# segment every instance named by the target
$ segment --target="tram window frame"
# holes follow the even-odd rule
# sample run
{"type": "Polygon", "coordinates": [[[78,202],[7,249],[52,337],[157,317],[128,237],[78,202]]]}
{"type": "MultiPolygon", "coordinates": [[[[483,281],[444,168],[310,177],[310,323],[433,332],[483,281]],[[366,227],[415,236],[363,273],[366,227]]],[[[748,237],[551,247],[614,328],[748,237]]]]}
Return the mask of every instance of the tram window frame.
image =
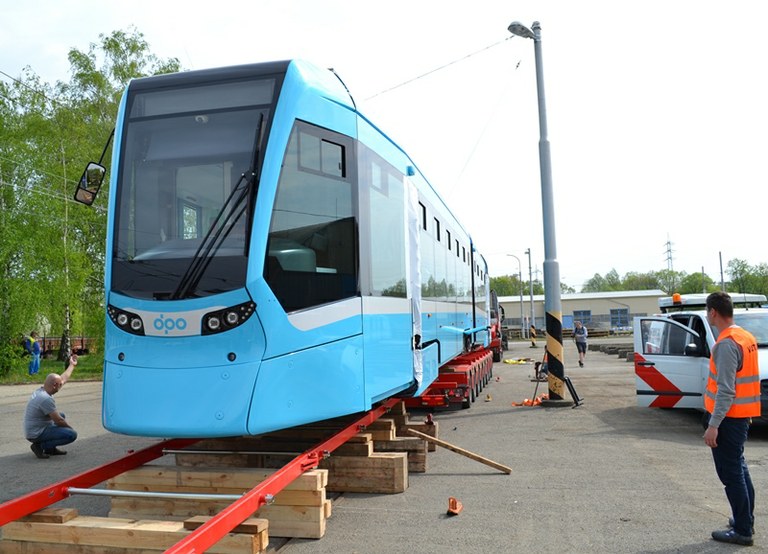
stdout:
{"type": "Polygon", "coordinates": [[[358,142],[358,166],[361,218],[360,223],[361,239],[361,287],[363,295],[368,296],[407,298],[407,264],[405,252],[402,247],[407,239],[406,197],[407,193],[402,172],[398,171],[390,162],[362,142],[358,142]]]}
{"type": "Polygon", "coordinates": [[[297,120],[291,132],[285,151],[269,228],[269,239],[264,268],[264,275],[269,286],[283,308],[288,313],[360,295],[359,198],[355,142],[352,138],[309,123],[297,120]],[[327,171],[328,157],[323,162],[323,142],[340,146],[341,150],[330,158],[342,164],[337,171],[327,171]],[[315,145],[316,150],[310,153],[306,148],[302,150],[302,141],[305,147],[315,145]],[[332,242],[344,245],[332,249],[327,246],[332,242]],[[335,211],[330,208],[335,197],[335,211]],[[320,198],[327,199],[328,205],[324,205],[320,198]],[[322,212],[323,207],[328,208],[327,213],[322,212]]]}

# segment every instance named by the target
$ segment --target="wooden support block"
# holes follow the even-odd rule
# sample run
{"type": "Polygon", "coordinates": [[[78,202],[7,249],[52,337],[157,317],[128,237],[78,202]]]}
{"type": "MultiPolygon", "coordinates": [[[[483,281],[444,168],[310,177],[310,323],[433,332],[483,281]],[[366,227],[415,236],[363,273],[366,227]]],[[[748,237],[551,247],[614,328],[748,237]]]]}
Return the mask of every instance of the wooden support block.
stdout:
{"type": "Polygon", "coordinates": [[[356,457],[332,456],[322,461],[320,467],[330,470],[327,490],[337,492],[390,493],[402,493],[408,486],[407,453],[375,453],[369,457],[356,457]]]}
{"type": "Polygon", "coordinates": [[[35,542],[20,541],[4,539],[0,541],[0,554],[157,554],[159,550],[153,549],[140,549],[133,547],[111,547],[88,545],[35,542]]]}
{"type": "MultiPolygon", "coordinates": [[[[230,532],[233,533],[246,533],[254,535],[259,538],[259,551],[266,551],[269,543],[268,532],[268,520],[259,518],[248,518],[230,532]]],[[[197,529],[212,518],[204,516],[196,516],[183,521],[183,525],[185,529],[192,531],[197,529]]]]}
{"type": "Polygon", "coordinates": [[[400,401],[391,408],[388,416],[407,416],[407,410],[404,402],[400,401]]]}
{"type": "MultiPolygon", "coordinates": [[[[231,490],[243,492],[251,489],[272,474],[273,470],[258,468],[188,468],[172,466],[146,465],[118,475],[107,482],[107,488],[122,490],[151,490],[160,491],[162,486],[166,492],[176,490],[180,487],[187,487],[195,489],[204,489],[209,492],[231,494],[231,490]]],[[[286,486],[285,490],[319,490],[327,484],[328,472],[320,470],[309,470],[286,486]]]]}
{"type": "MultiPolygon", "coordinates": [[[[122,519],[82,516],[63,523],[12,522],[3,526],[3,538],[13,541],[33,542],[99,547],[111,552],[164,551],[187,536],[190,532],[184,529],[183,522],[122,519]]],[[[229,533],[207,552],[225,554],[260,553],[263,542],[257,535],[229,533]]]]}
{"type": "Polygon", "coordinates": [[[53,523],[64,523],[78,516],[78,510],[74,508],[52,508],[48,507],[21,518],[21,521],[53,523]]]}
{"type": "Polygon", "coordinates": [[[422,473],[426,472],[427,446],[427,441],[414,437],[397,437],[393,440],[377,441],[374,442],[374,448],[376,452],[403,452],[407,453],[408,459],[408,472],[422,473]]]}
{"type": "MultiPolygon", "coordinates": [[[[176,464],[185,467],[282,467],[286,462],[286,457],[293,457],[317,445],[318,440],[286,436],[270,435],[263,437],[244,437],[224,439],[207,439],[196,444],[193,450],[209,450],[213,453],[176,453],[176,464]],[[285,455],[279,454],[286,451],[285,455]]],[[[339,455],[369,455],[373,450],[369,443],[372,439],[371,433],[358,433],[333,452],[339,455]]],[[[318,434],[315,429],[311,434],[318,434]]]]}
{"type": "MultiPolygon", "coordinates": [[[[255,533],[263,531],[268,528],[268,521],[260,518],[248,518],[231,531],[237,533],[255,533]]],[[[184,528],[188,530],[196,530],[212,518],[205,516],[194,516],[183,521],[184,528]]]]}
{"type": "MultiPolygon", "coordinates": [[[[353,456],[370,456],[374,451],[374,442],[370,440],[366,442],[347,442],[332,452],[332,455],[353,456]]],[[[370,436],[370,432],[366,434],[370,436]]]]}
{"type": "MultiPolygon", "coordinates": [[[[434,422],[430,424],[424,423],[410,423],[406,425],[405,432],[404,434],[408,434],[407,431],[408,429],[412,429],[434,438],[438,438],[438,422],[434,422]]],[[[436,445],[430,442],[428,446],[428,451],[432,452],[436,451],[436,445]]]]}
{"type": "MultiPolygon", "coordinates": [[[[243,494],[273,472],[263,469],[221,468],[190,468],[170,466],[144,466],[122,474],[108,482],[108,488],[141,491],[228,494],[243,494]]],[[[252,516],[270,519],[270,535],[282,537],[319,538],[324,536],[329,502],[326,497],[326,487],[328,480],[328,470],[310,470],[299,477],[275,496],[274,502],[259,509],[252,516]]],[[[159,517],[171,520],[187,519],[196,515],[213,516],[232,502],[224,500],[206,500],[116,497],[112,499],[110,517],[159,517]]]]}
{"type": "Polygon", "coordinates": [[[401,431],[409,422],[410,424],[410,419],[408,415],[394,415],[389,417],[393,420],[395,424],[396,432],[398,435],[405,434],[401,431]]]}
{"type": "Polygon", "coordinates": [[[373,422],[366,427],[366,432],[371,434],[374,440],[374,441],[381,440],[391,440],[395,438],[396,432],[395,422],[392,419],[382,418],[373,422]]]}

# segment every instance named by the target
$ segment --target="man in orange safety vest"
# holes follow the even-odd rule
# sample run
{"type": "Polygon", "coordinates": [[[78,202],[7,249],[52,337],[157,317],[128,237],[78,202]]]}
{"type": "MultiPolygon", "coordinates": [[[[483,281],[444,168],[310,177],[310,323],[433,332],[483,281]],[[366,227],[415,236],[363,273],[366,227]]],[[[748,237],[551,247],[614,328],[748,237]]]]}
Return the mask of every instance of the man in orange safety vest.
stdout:
{"type": "Polygon", "coordinates": [[[754,505],[755,495],[747,464],[744,457],[744,448],[751,419],[760,415],[760,383],[756,339],[748,332],[733,323],[733,302],[726,292],[715,292],[708,296],[706,303],[708,322],[720,333],[710,358],[710,371],[704,401],[706,416],[704,443],[711,448],[716,472],[724,487],[732,512],[728,529],[713,531],[712,538],[718,541],[749,546],[753,545],[754,505]]]}

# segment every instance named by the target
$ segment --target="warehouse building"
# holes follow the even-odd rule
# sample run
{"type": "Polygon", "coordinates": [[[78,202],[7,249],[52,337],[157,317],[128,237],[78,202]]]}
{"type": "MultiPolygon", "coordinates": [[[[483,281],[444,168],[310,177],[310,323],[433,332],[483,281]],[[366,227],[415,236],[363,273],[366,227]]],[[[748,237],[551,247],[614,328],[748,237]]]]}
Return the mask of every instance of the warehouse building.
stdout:
{"type": "MultiPolygon", "coordinates": [[[[669,295],[661,290],[643,290],[639,291],[621,291],[561,294],[562,320],[564,332],[573,329],[574,321],[581,321],[593,335],[614,334],[631,331],[632,321],[635,316],[659,313],[658,299],[669,295]]],[[[533,319],[541,337],[545,328],[545,314],[544,295],[524,296],[499,296],[499,302],[504,311],[503,327],[507,329],[511,336],[518,337],[521,329],[528,330],[533,319]]]]}

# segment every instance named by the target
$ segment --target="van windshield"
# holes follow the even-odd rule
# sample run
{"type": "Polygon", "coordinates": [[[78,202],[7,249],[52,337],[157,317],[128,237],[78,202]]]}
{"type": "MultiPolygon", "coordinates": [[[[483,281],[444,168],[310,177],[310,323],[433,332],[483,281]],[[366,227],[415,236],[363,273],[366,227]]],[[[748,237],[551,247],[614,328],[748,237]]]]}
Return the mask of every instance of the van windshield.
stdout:
{"type": "Polygon", "coordinates": [[[755,338],[759,347],[768,347],[768,310],[751,310],[747,312],[734,313],[734,323],[750,332],[755,338]]]}

